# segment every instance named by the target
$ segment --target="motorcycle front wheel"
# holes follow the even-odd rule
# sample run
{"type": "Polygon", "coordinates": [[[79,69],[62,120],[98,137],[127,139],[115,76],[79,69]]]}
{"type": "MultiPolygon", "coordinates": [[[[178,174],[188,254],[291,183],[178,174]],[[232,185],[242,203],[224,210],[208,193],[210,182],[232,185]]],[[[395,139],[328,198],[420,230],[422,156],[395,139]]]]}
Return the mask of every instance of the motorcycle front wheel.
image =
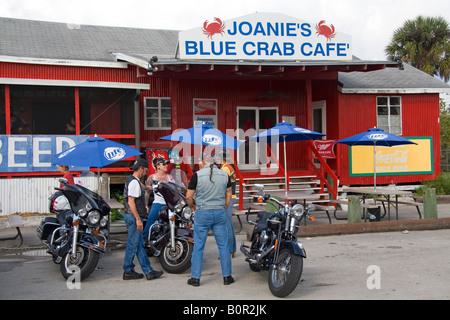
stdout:
{"type": "Polygon", "coordinates": [[[77,246],[76,256],[72,258],[72,254],[71,250],[64,256],[62,261],[60,265],[60,269],[63,276],[66,280],[76,272],[80,272],[79,278],[81,282],[82,281],[89,277],[90,274],[94,271],[99,259],[100,254],[99,253],[82,246],[77,246]]]}
{"type": "Polygon", "coordinates": [[[191,260],[193,248],[193,243],[186,240],[179,239],[175,239],[175,248],[173,251],[171,246],[167,245],[160,254],[159,259],[162,266],[168,273],[179,274],[184,272],[191,267],[191,260]]]}
{"type": "Polygon", "coordinates": [[[279,254],[277,264],[272,265],[269,271],[268,282],[270,291],[274,295],[278,297],[285,297],[289,295],[296,287],[301,277],[303,266],[303,259],[301,256],[292,254],[289,249],[283,249],[279,254]]]}

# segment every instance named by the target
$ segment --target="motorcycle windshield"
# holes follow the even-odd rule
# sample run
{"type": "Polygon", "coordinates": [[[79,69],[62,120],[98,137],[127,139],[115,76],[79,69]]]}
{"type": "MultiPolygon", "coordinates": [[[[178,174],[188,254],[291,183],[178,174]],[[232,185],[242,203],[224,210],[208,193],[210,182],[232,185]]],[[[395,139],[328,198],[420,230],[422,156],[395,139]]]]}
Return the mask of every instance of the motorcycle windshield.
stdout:
{"type": "Polygon", "coordinates": [[[74,212],[76,212],[80,209],[84,208],[88,201],[92,207],[98,210],[104,214],[108,214],[110,209],[108,205],[101,196],[94,192],[82,186],[78,185],[65,185],[62,190],[63,193],[69,201],[74,212]]]}
{"type": "Polygon", "coordinates": [[[158,191],[164,198],[169,209],[173,211],[176,205],[179,204],[186,205],[187,203],[185,198],[181,191],[181,187],[178,186],[172,183],[162,182],[160,182],[158,187],[158,191]]]}

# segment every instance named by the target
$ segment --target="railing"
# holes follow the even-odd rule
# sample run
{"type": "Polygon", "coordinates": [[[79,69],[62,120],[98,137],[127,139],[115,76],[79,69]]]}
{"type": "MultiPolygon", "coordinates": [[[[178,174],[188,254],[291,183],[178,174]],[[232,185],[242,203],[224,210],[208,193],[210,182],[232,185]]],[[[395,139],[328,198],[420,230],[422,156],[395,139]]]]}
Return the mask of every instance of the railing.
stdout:
{"type": "MultiPolygon", "coordinates": [[[[321,166],[320,171],[312,162],[312,167],[316,175],[320,181],[321,193],[324,193],[324,187],[326,184],[329,193],[333,196],[333,199],[337,199],[338,191],[338,185],[339,181],[336,175],[316,149],[312,141],[308,141],[307,145],[311,149],[315,156],[320,162],[321,166]],[[332,179],[333,185],[330,184],[327,179],[327,174],[332,179]]],[[[241,172],[239,170],[237,165],[236,167],[237,178],[239,179],[239,210],[243,210],[243,202],[244,190],[243,186],[245,182],[241,172]]],[[[282,174],[285,175],[285,169],[278,159],[269,146],[266,147],[271,156],[274,160],[282,174]]],[[[290,177],[288,176],[287,188],[289,188],[290,177]]]]}
{"type": "Polygon", "coordinates": [[[324,192],[324,185],[326,185],[328,189],[328,192],[332,195],[334,200],[338,199],[337,198],[338,192],[338,178],[331,168],[328,165],[324,159],[319,153],[314,145],[313,141],[308,141],[308,146],[314,154],[319,161],[321,165],[321,169],[319,170],[314,163],[312,167],[320,181],[321,192],[324,192]],[[327,177],[327,173],[333,181],[333,186],[328,182],[327,177]]]}

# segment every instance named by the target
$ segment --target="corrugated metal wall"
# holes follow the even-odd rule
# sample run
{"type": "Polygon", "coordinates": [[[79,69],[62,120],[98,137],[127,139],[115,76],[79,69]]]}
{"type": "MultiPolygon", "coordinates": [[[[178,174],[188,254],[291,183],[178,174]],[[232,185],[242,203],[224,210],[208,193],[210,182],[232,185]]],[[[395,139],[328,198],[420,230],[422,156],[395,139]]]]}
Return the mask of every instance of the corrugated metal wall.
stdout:
{"type": "MultiPolygon", "coordinates": [[[[305,80],[243,79],[159,79],[154,77],[150,83],[150,90],[143,92],[143,96],[156,97],[171,97],[171,103],[177,105],[176,114],[176,119],[172,119],[176,126],[173,125],[172,129],[181,128],[189,128],[193,126],[193,98],[218,99],[218,129],[225,133],[227,129],[236,129],[236,108],[242,106],[263,107],[278,107],[279,112],[276,121],[281,122],[283,116],[296,116],[296,126],[307,127],[305,104],[305,80]],[[283,98],[276,96],[270,99],[259,96],[271,89],[288,97],[283,98]]],[[[287,145],[287,153],[291,155],[288,160],[288,167],[294,169],[303,169],[307,165],[305,159],[306,146],[301,142],[294,142],[287,145]]],[[[166,148],[171,147],[169,142],[158,141],[159,137],[171,134],[171,130],[141,130],[141,141],[146,143],[146,147],[153,148],[161,147],[166,148]]],[[[284,161],[282,153],[279,161],[284,161]]]]}
{"type": "Polygon", "coordinates": [[[142,83],[147,81],[145,77],[137,77],[136,67],[130,66],[126,69],[122,68],[100,68],[84,67],[64,66],[38,65],[15,63],[10,63],[0,62],[0,77],[5,78],[43,79],[62,80],[85,81],[123,82],[128,83],[142,83]]]}
{"type": "MultiPolygon", "coordinates": [[[[413,95],[401,95],[402,103],[402,136],[408,137],[433,136],[433,142],[434,174],[407,175],[389,176],[377,176],[377,184],[404,183],[409,183],[426,180],[432,180],[436,178],[440,171],[440,129],[438,121],[439,115],[439,94],[421,94],[413,95]]],[[[339,94],[339,110],[338,114],[339,118],[338,125],[339,139],[343,139],[377,126],[376,103],[377,95],[371,95],[339,94]]],[[[337,173],[341,180],[341,184],[346,185],[369,185],[373,184],[373,176],[361,177],[349,177],[349,154],[347,146],[337,145],[336,147],[340,165],[337,167],[337,173]]],[[[384,95],[382,96],[399,96],[397,95],[384,95]]]]}
{"type": "MultiPolygon", "coordinates": [[[[29,178],[22,178],[0,179],[0,202],[2,210],[1,215],[7,215],[15,213],[33,212],[38,213],[49,213],[49,202],[48,198],[55,192],[54,188],[59,186],[59,177],[47,178],[31,177],[29,178]]],[[[94,191],[98,190],[98,182],[97,177],[74,177],[76,183],[82,183],[83,186],[94,191]]]]}

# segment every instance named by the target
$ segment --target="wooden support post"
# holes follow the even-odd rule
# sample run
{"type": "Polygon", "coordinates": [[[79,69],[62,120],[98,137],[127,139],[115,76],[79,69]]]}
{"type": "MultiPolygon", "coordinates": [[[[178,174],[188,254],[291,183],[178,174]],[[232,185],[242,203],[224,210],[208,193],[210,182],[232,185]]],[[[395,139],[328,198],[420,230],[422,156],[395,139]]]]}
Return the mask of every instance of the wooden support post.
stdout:
{"type": "Polygon", "coordinates": [[[361,206],[359,197],[353,195],[348,197],[349,202],[348,209],[348,223],[360,223],[361,221],[361,206]]]}
{"type": "Polygon", "coordinates": [[[425,188],[424,199],[424,218],[427,219],[434,219],[438,218],[437,210],[436,193],[436,189],[432,188],[425,188]]]}

